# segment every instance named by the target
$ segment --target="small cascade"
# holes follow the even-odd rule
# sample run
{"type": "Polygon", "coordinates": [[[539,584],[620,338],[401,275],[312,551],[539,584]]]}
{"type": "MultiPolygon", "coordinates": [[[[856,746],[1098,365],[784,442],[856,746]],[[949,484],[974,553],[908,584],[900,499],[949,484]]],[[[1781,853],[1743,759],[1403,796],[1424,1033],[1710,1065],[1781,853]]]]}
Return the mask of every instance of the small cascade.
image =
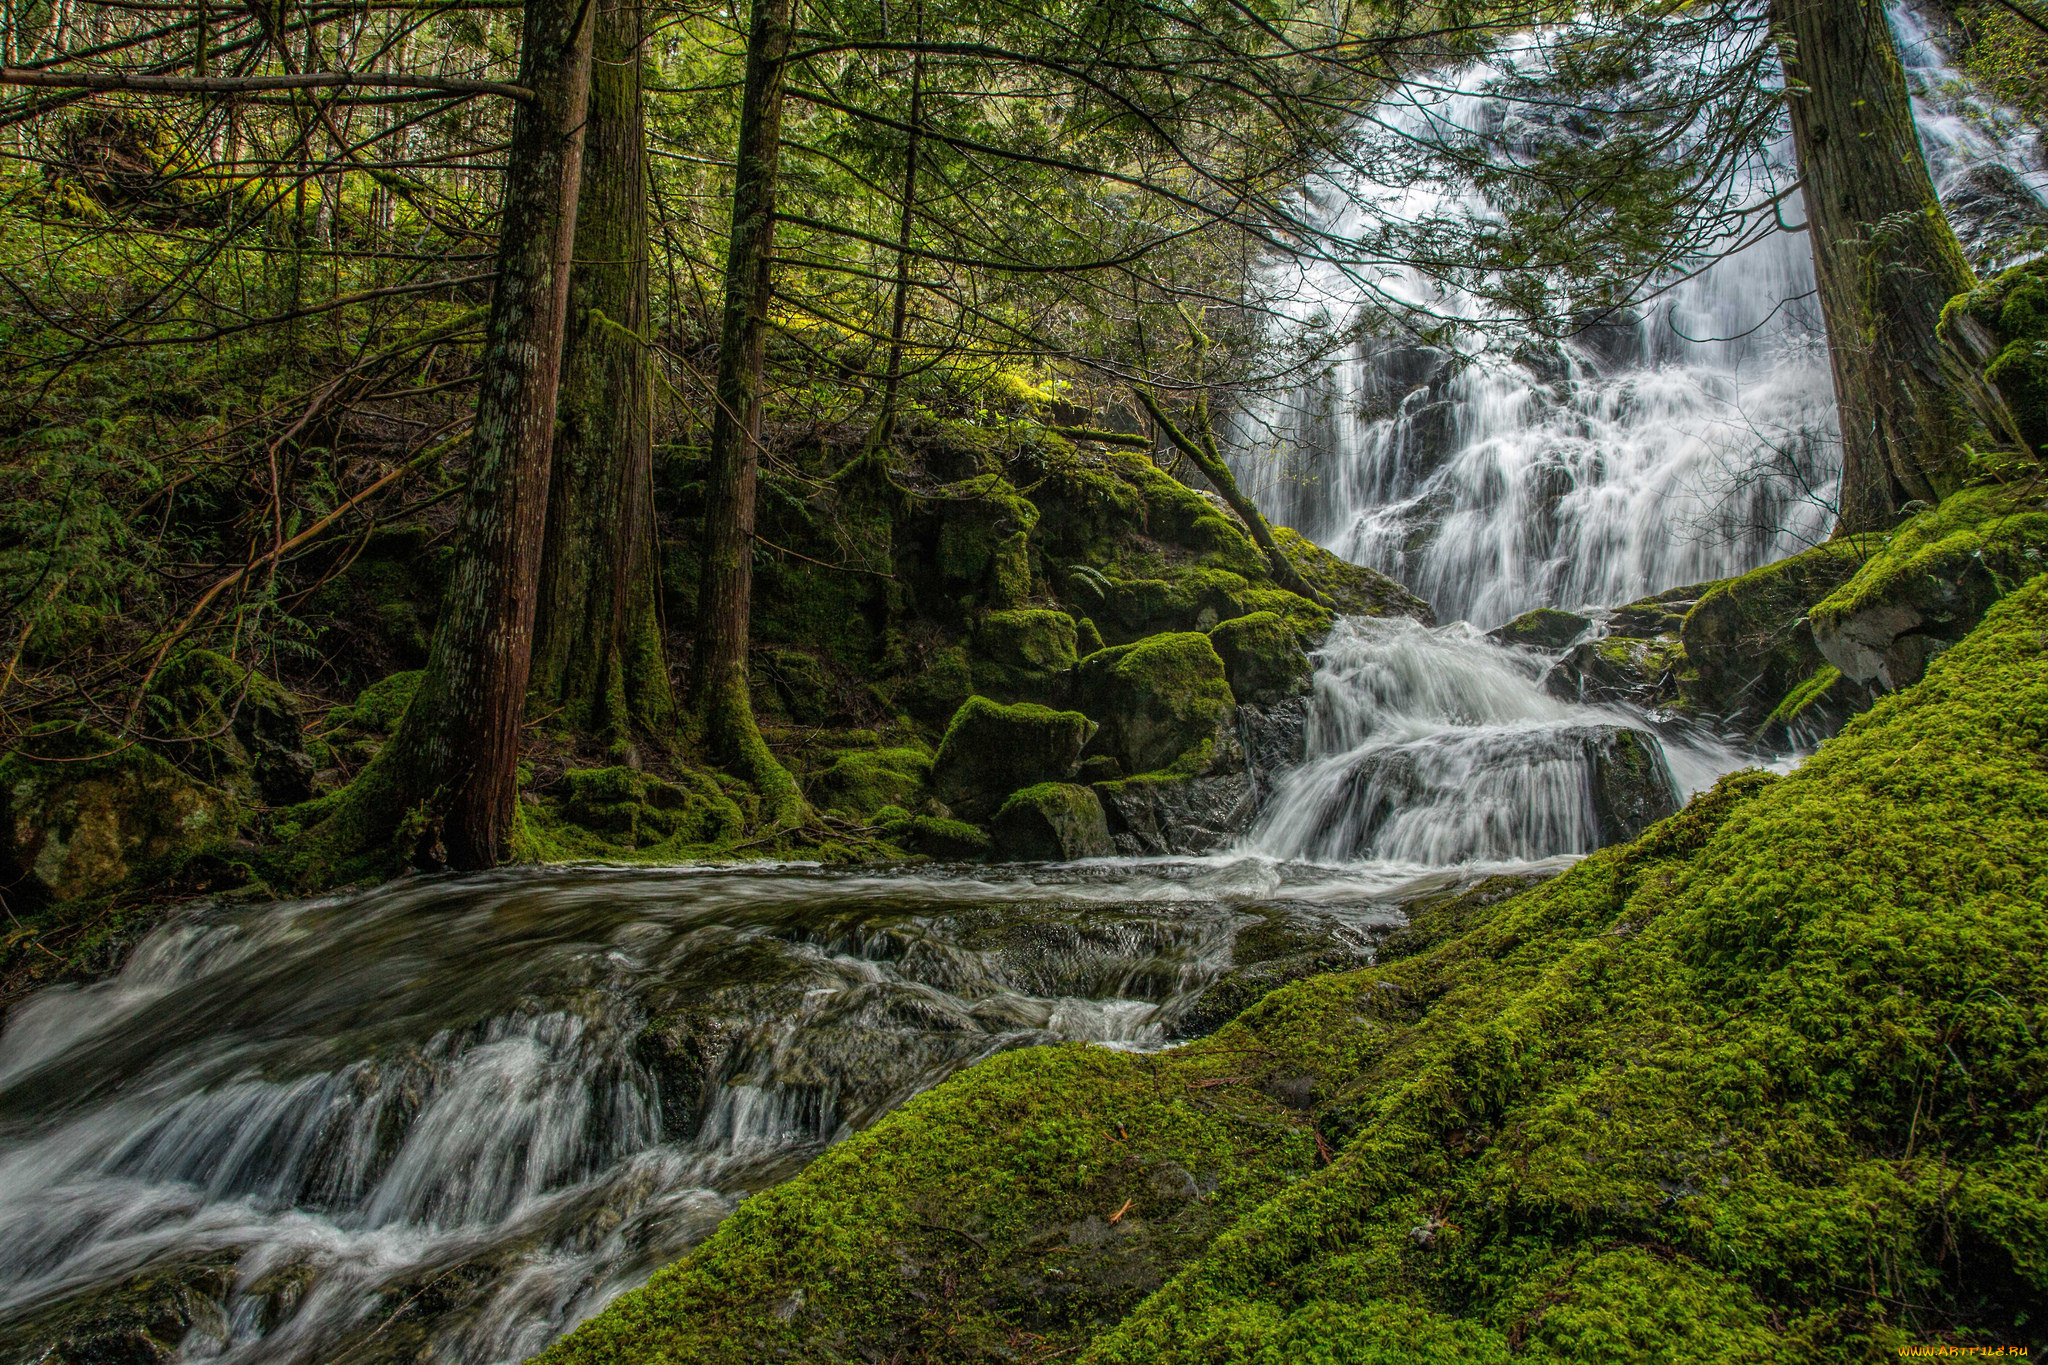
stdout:
{"type": "Polygon", "coordinates": [[[1581,854],[1627,838],[1677,807],[1682,797],[1740,761],[1731,750],[1626,708],[1577,705],[1547,694],[1540,680],[1552,657],[1536,650],[1502,648],[1463,623],[1433,630],[1411,621],[1345,618],[1320,651],[1307,727],[1308,762],[1285,776],[1247,845],[1268,857],[1339,864],[1369,859],[1416,867],[1518,863],[1581,854]],[[1671,761],[1657,727],[1673,736],[1671,761]]]}
{"type": "Polygon", "coordinates": [[[960,1068],[1007,1048],[1068,1040],[1126,1048],[1162,1045],[1176,1013],[1229,966],[1242,928],[1295,918],[1344,943],[1390,916],[1358,877],[1289,880],[1276,869],[1122,865],[1048,871],[923,869],[914,877],[802,870],[537,873],[395,884],[371,893],[190,920],[151,934],[118,979],[88,988],[53,988],[16,1006],[0,1043],[0,1360],[48,1341],[52,1323],[126,1311],[136,1295],[173,1293],[184,1318],[163,1330],[184,1359],[289,1363],[398,1358],[477,1365],[520,1360],[702,1238],[748,1193],[790,1176],[820,1151],[960,1068]]]}

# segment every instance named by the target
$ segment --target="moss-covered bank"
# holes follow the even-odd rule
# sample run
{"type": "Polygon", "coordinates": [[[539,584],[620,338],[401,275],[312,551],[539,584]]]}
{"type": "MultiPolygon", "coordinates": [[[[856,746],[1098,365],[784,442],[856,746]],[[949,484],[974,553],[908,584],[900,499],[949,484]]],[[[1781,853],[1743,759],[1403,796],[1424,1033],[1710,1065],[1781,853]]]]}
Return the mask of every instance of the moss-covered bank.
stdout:
{"type": "Polygon", "coordinates": [[[796,1180],[747,1202],[708,1243],[547,1352],[547,1363],[767,1360],[1392,1361],[1890,1360],[1911,1343],[2027,1344],[2048,1312],[2048,975],[2048,576],[2006,600],[1917,685],[1881,701],[1788,778],[1739,773],[1642,836],[1521,895],[1460,911],[1467,928],[1398,961],[1284,987],[1211,1038],[1156,1058],[1075,1047],[1013,1053],[972,1069],[828,1154],[796,1180]]]}

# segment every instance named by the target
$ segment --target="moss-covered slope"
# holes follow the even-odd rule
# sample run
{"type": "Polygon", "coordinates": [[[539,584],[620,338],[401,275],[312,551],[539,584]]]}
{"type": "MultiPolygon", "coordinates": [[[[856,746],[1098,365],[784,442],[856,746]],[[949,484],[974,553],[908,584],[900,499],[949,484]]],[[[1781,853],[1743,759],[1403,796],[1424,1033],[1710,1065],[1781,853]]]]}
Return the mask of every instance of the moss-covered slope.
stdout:
{"type": "Polygon", "coordinates": [[[551,1349],[548,1363],[882,1359],[1079,1361],[1879,1360],[1914,1342],[2027,1343],[2048,1312],[2048,972],[2048,578],[2035,578],[1933,665],[1923,683],[1882,701],[1789,778],[1739,773],[1639,839],[1471,917],[1472,927],[1400,961],[1287,986],[1211,1038],[1157,1058],[1067,1047],[1009,1054],[960,1075],[743,1208],[703,1247],[551,1349]]]}

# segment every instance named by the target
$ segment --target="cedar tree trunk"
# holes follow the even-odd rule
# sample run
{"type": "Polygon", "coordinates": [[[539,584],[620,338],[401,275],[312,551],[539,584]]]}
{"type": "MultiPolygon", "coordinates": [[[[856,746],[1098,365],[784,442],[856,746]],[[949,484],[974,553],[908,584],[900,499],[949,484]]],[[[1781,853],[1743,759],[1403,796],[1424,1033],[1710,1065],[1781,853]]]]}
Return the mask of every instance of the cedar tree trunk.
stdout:
{"type": "Polygon", "coordinates": [[[673,706],[656,608],[657,572],[652,516],[652,402],[648,348],[648,226],[642,69],[643,11],[630,0],[597,0],[591,78],[546,531],[533,650],[531,709],[556,714],[573,730],[606,735],[622,747],[635,726],[656,732],[674,724],[673,706]]]}

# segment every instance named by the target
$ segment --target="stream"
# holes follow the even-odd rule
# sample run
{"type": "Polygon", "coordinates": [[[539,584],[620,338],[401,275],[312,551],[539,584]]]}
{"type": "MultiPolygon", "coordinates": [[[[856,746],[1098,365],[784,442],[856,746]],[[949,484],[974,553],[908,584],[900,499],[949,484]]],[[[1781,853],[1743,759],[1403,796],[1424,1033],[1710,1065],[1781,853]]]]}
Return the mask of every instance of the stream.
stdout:
{"type": "MultiPolygon", "coordinates": [[[[273,905],[192,908],[150,933],[113,980],[49,989],[14,1006],[0,1035],[0,1362],[37,1359],[49,1341],[91,1322],[134,1324],[125,1361],[513,1363],[522,1360],[708,1235],[741,1201],[959,1069],[1003,1050],[1058,1042],[1149,1050],[1180,1037],[1212,983],[1242,965],[1290,956],[1361,963],[1405,901],[1502,871],[1551,871],[1626,834],[1604,773],[1620,748],[1639,755],[1650,807],[1666,808],[1755,757],[1668,715],[1560,701],[1541,682],[1559,652],[1503,647],[1480,631],[1535,605],[1599,607],[1763,564],[1827,533],[1833,413],[1804,237],[1774,236],[1673,292],[1636,323],[1549,353],[1460,362],[1418,346],[1369,345],[1263,415],[1285,458],[1233,457],[1274,517],[1430,596],[1447,626],[1345,618],[1317,653],[1302,765],[1282,775],[1249,833],[1210,857],[982,867],[557,868],[399,881],[372,891],[273,905]]],[[[1912,14],[1896,16],[1936,177],[1981,261],[1999,234],[1981,225],[2039,214],[2040,147],[1960,84],[1912,14]]],[[[1477,67],[1430,96],[1482,117],[1477,67]]],[[[1318,307],[1344,306],[1341,280],[1312,278],[1318,307]]]]}

